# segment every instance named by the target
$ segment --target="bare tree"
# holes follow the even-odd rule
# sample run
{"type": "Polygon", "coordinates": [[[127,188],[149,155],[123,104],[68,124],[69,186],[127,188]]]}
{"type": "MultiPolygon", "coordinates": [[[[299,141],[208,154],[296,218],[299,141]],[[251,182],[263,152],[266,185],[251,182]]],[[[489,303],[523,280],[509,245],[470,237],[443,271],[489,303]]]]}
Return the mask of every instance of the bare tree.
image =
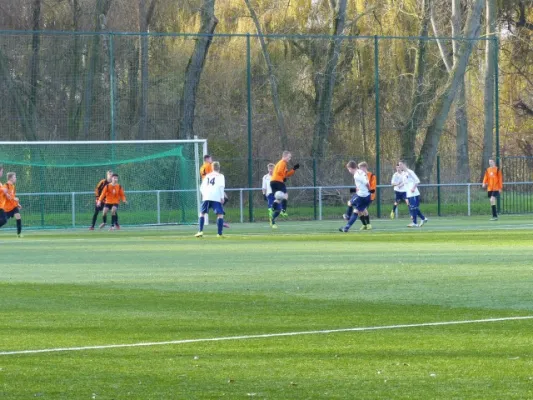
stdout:
{"type": "Polygon", "coordinates": [[[347,0],[330,0],[330,7],[332,14],[332,22],[331,35],[333,36],[329,43],[326,59],[326,63],[323,80],[318,101],[316,119],[314,130],[313,139],[312,155],[318,159],[322,159],[324,155],[330,131],[332,128],[332,109],[333,95],[335,86],[337,65],[339,59],[342,39],[338,37],[342,34],[345,27],[347,0]]]}
{"type": "Polygon", "coordinates": [[[495,75],[495,64],[496,44],[495,40],[496,28],[496,0],[486,0],[486,43],[485,58],[484,113],[485,118],[484,123],[483,152],[482,150],[482,163],[479,170],[481,179],[484,169],[488,164],[488,160],[493,156],[494,124],[494,100],[495,83],[494,79],[495,75]]]}
{"type": "Polygon", "coordinates": [[[259,20],[255,11],[251,5],[250,0],[244,0],[256,28],[264,59],[267,66],[273,104],[275,111],[278,124],[278,130],[280,141],[281,149],[287,149],[288,143],[283,114],[281,108],[279,97],[277,81],[275,75],[269,52],[264,38],[259,20]]]}
{"type": "MultiPolygon", "coordinates": [[[[79,105],[77,98],[78,83],[80,72],[81,51],[80,42],[80,36],[74,33],[73,37],[72,60],[72,67],[70,75],[69,89],[68,106],[67,105],[68,121],[67,129],[70,140],[76,138],[78,133],[79,115],[79,105]]],[[[80,26],[81,8],[78,0],[72,0],[71,4],[72,14],[73,30],[78,31],[80,26]]]]}
{"type": "Polygon", "coordinates": [[[475,0],[470,10],[465,29],[465,41],[462,42],[459,51],[459,57],[451,72],[450,76],[442,92],[434,102],[431,112],[431,121],[427,129],[424,141],[416,165],[416,172],[423,181],[428,181],[433,167],[443,129],[452,104],[465,73],[470,55],[474,46],[475,40],[479,35],[480,27],[480,18],[482,9],[484,5],[484,0],[475,0]]]}
{"type": "Polygon", "coordinates": [[[40,35],[37,31],[40,29],[41,9],[41,0],[34,0],[33,3],[32,28],[34,32],[32,36],[32,52],[30,62],[30,92],[28,100],[28,116],[30,119],[29,123],[32,129],[28,132],[33,140],[37,139],[37,126],[38,122],[37,109],[37,98],[39,75],[39,64],[40,56],[39,58],[40,46],[40,35]]]}
{"type": "Polygon", "coordinates": [[[200,36],[197,37],[195,47],[188,63],[185,74],[185,81],[180,103],[180,118],[178,134],[178,138],[185,139],[191,139],[194,135],[194,117],[196,102],[196,96],[199,83],[209,48],[212,42],[212,36],[216,28],[218,21],[215,15],[215,0],[204,0],[200,11],[201,23],[199,31],[200,36]]]}

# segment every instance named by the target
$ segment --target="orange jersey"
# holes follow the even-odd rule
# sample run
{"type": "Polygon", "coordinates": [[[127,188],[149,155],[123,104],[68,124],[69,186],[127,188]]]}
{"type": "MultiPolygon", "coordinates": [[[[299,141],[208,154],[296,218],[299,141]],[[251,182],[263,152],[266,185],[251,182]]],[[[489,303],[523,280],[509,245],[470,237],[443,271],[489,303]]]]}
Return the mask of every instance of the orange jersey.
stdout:
{"type": "Polygon", "coordinates": [[[99,198],[101,202],[105,199],[105,204],[119,204],[121,199],[125,203],[126,199],[124,191],[120,184],[115,185],[111,184],[106,185],[101,194],[99,198]]]}
{"type": "Polygon", "coordinates": [[[5,212],[9,212],[19,206],[19,202],[15,200],[16,194],[16,192],[15,185],[9,182],[7,182],[4,186],[5,189],[7,189],[8,194],[10,198],[6,198],[4,204],[3,208],[5,212]]]}
{"type": "Polygon", "coordinates": [[[213,168],[211,163],[205,162],[204,163],[200,169],[200,178],[203,182],[203,180],[207,174],[213,172],[213,168]]]}
{"type": "Polygon", "coordinates": [[[271,181],[284,182],[286,178],[287,178],[291,176],[296,172],[293,170],[288,170],[287,166],[287,162],[282,159],[275,166],[271,177],[271,181]]]}
{"type": "Polygon", "coordinates": [[[7,199],[4,190],[8,191],[7,190],[0,182],[0,209],[4,210],[5,203],[7,199]]]}
{"type": "Polygon", "coordinates": [[[367,170],[367,175],[369,183],[369,190],[371,194],[371,199],[372,201],[375,200],[376,196],[377,180],[376,176],[372,173],[368,171],[367,170]]]}
{"type": "Polygon", "coordinates": [[[497,167],[490,167],[486,170],[483,181],[483,185],[487,185],[487,191],[498,191],[502,190],[503,186],[503,179],[501,170],[497,167]]]}
{"type": "Polygon", "coordinates": [[[107,180],[108,179],[102,179],[97,185],[95,188],[95,195],[97,199],[99,198],[102,193],[104,189],[109,183],[107,180]]]}

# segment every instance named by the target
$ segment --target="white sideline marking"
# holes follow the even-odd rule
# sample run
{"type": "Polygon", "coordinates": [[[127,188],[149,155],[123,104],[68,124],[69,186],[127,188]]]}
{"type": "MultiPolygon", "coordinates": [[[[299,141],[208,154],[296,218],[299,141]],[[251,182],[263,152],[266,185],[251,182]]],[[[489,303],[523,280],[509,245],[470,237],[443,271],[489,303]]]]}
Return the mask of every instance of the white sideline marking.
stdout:
{"type": "Polygon", "coordinates": [[[156,342],[145,342],[129,344],[122,344],[91,346],[62,348],[38,349],[32,350],[4,351],[0,352],[0,356],[11,355],[30,354],[90,350],[141,347],[169,345],[208,342],[214,342],[236,340],[243,340],[263,338],[268,338],[292,336],[335,333],[398,329],[409,328],[439,326],[467,324],[522,320],[528,320],[533,319],[533,316],[518,316],[514,317],[493,318],[476,320],[452,321],[408,324],[368,327],[350,328],[346,328],[327,330],[305,331],[267,334],[263,334],[236,336],[212,338],[190,339],[156,342]]]}

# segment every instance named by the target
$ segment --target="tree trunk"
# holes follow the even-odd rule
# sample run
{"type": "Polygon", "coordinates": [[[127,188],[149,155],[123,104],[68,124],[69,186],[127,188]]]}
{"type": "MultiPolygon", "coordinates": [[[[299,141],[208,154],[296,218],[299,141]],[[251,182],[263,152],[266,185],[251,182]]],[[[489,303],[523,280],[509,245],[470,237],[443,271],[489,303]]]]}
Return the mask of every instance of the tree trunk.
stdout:
{"type": "Polygon", "coordinates": [[[488,40],[486,40],[485,62],[484,109],[484,132],[482,158],[479,176],[481,181],[484,171],[488,164],[488,160],[493,157],[494,145],[493,147],[494,117],[494,101],[495,83],[494,79],[495,73],[495,57],[496,49],[494,40],[496,32],[496,0],[486,0],[486,36],[488,40]]]}
{"type": "Polygon", "coordinates": [[[272,99],[277,119],[281,150],[286,150],[288,147],[288,142],[283,115],[280,104],[277,81],[274,72],[273,67],[268,50],[257,15],[251,5],[249,0],[244,0],[249,11],[256,28],[258,35],[262,51],[267,67],[271,90],[272,99]]]}
{"type": "MultiPolygon", "coordinates": [[[[466,102],[465,81],[464,76],[460,81],[455,104],[456,138],[456,177],[459,182],[470,182],[470,165],[468,147],[468,119],[466,102]]],[[[460,0],[452,0],[452,37],[460,37],[462,13],[460,0]]],[[[453,40],[453,64],[456,65],[459,60],[459,41],[453,40]]]]}
{"type": "MultiPolygon", "coordinates": [[[[28,110],[29,124],[31,128],[28,134],[27,140],[37,140],[37,126],[38,122],[37,107],[37,98],[39,74],[39,66],[40,58],[39,54],[40,50],[40,34],[35,32],[32,36],[32,53],[30,63],[30,92],[28,100],[28,110]]],[[[34,0],[33,5],[32,28],[34,32],[40,31],[41,4],[41,0],[34,0]]]]}
{"type": "Polygon", "coordinates": [[[413,165],[416,158],[415,149],[416,137],[419,126],[426,116],[430,103],[426,100],[428,95],[424,85],[426,72],[426,63],[427,43],[428,29],[432,4],[432,0],[423,0],[423,13],[419,35],[422,39],[418,41],[416,60],[414,75],[414,91],[412,98],[409,114],[409,119],[403,126],[400,131],[401,143],[401,158],[409,165],[413,165]]]}
{"type": "MultiPolygon", "coordinates": [[[[95,33],[90,48],[91,49],[89,57],[88,66],[86,73],[86,78],[84,96],[84,107],[83,130],[83,137],[86,141],[89,137],[89,131],[92,120],[93,94],[94,76],[97,70],[100,57],[100,35],[95,33]]],[[[97,0],[95,8],[94,22],[95,24],[95,32],[100,32],[105,21],[106,17],[111,5],[112,0],[97,0]]]]}
{"type": "Polygon", "coordinates": [[[333,21],[331,35],[334,36],[330,41],[326,59],[326,63],[323,82],[320,93],[316,116],[313,139],[312,156],[321,160],[324,156],[330,131],[332,128],[332,108],[333,96],[336,79],[336,71],[340,53],[342,41],[338,36],[342,34],[344,29],[346,14],[347,0],[337,0],[337,2],[330,0],[333,14],[333,21]]]}
{"type": "Polygon", "coordinates": [[[190,58],[186,69],[184,86],[180,104],[180,118],[178,134],[178,139],[189,139],[193,138],[194,134],[193,126],[194,122],[194,115],[196,103],[196,96],[199,83],[209,48],[212,42],[212,35],[216,28],[218,21],[214,13],[215,0],[203,0],[203,4],[201,10],[201,24],[199,33],[206,35],[197,37],[195,47],[193,53],[190,58]]]}
{"type": "Polygon", "coordinates": [[[139,140],[145,140],[147,133],[148,100],[149,78],[149,38],[147,34],[148,33],[151,20],[155,6],[157,0],[152,0],[152,1],[148,9],[146,9],[145,0],[139,0],[139,25],[141,34],[140,38],[141,42],[141,95],[139,101],[139,122],[137,138],[139,140]]]}
{"type": "Polygon", "coordinates": [[[470,10],[468,20],[465,29],[465,33],[466,40],[461,45],[459,52],[459,58],[451,73],[443,91],[436,100],[430,114],[432,117],[431,121],[427,129],[425,139],[419,157],[416,164],[416,172],[423,182],[428,182],[432,171],[440,140],[447,117],[454,99],[459,89],[461,81],[464,81],[464,76],[472,49],[475,42],[473,39],[477,38],[479,34],[481,12],[484,4],[484,0],[476,0],[470,10]]]}
{"type": "MultiPolygon", "coordinates": [[[[80,73],[80,61],[82,56],[80,46],[80,36],[74,33],[73,37],[74,45],[73,43],[72,56],[73,64],[72,64],[67,112],[68,114],[68,125],[67,127],[69,139],[76,139],[78,134],[79,125],[79,110],[80,106],[77,100],[76,101],[78,90],[78,81],[80,73]]],[[[81,10],[78,0],[72,0],[73,31],[78,31],[80,22],[81,10]]]]}

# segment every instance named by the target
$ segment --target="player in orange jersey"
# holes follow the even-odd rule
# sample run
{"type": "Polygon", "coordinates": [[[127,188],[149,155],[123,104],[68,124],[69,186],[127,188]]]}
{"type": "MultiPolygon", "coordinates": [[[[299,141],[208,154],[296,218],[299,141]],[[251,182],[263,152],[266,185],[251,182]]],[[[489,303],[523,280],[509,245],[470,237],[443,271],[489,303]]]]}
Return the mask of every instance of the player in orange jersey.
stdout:
{"type": "Polygon", "coordinates": [[[21,207],[19,203],[19,200],[16,196],[16,190],[15,186],[17,178],[15,172],[8,172],[7,175],[7,181],[5,185],[4,184],[4,189],[7,190],[7,197],[4,203],[3,210],[4,208],[6,221],[13,217],[16,219],[17,235],[18,237],[22,237],[22,224],[20,212],[21,207]]]}
{"type": "MultiPolygon", "coordinates": [[[[8,197],[7,189],[0,183],[0,227],[6,224],[7,220],[4,209],[5,202],[8,197]]],[[[0,165],[0,179],[3,175],[3,167],[4,166],[0,165]]]]}
{"type": "Polygon", "coordinates": [[[503,188],[503,178],[501,170],[496,164],[494,159],[489,159],[489,167],[486,171],[483,180],[482,184],[483,188],[487,188],[488,196],[489,197],[492,211],[492,216],[491,221],[495,221],[499,219],[498,218],[496,203],[500,193],[503,188]]]}
{"type": "Polygon", "coordinates": [[[112,180],[113,171],[108,170],[106,174],[106,178],[99,181],[95,189],[95,207],[91,225],[89,230],[94,230],[95,225],[98,214],[104,208],[102,204],[99,207],[97,204],[98,200],[104,189],[112,180]]]}
{"type": "Polygon", "coordinates": [[[104,222],[100,225],[100,229],[104,227],[106,222],[108,209],[111,209],[112,217],[112,224],[110,230],[120,229],[120,226],[118,222],[118,215],[117,211],[119,206],[120,201],[121,201],[127,204],[127,201],[122,186],[118,182],[118,174],[114,173],[112,176],[112,182],[106,185],[101,195],[100,196],[97,204],[101,205],[105,198],[104,215],[104,222]]]}
{"type": "Polygon", "coordinates": [[[275,197],[277,192],[281,192],[284,193],[282,200],[276,198],[273,205],[274,210],[275,210],[270,222],[271,227],[275,229],[277,228],[275,221],[279,215],[286,217],[289,215],[286,213],[287,207],[288,195],[285,183],[287,178],[294,175],[295,171],[300,168],[299,164],[295,164],[292,169],[288,170],[288,163],[291,159],[292,155],[290,151],[283,151],[281,160],[275,165],[270,181],[270,185],[275,197]]]}

